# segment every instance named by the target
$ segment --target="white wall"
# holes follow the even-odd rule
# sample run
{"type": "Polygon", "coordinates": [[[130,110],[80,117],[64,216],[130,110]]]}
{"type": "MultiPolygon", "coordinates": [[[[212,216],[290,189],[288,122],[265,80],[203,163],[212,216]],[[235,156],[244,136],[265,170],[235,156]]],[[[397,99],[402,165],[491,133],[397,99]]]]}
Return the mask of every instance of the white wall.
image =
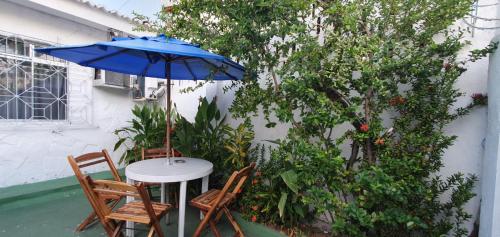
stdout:
{"type": "MultiPolygon", "coordinates": [[[[104,148],[111,150],[116,139],[112,133],[114,129],[124,125],[130,116],[129,110],[133,104],[127,91],[102,89],[93,87],[92,83],[93,69],[81,67],[71,63],[68,70],[68,88],[69,108],[68,121],[62,122],[44,121],[22,122],[12,122],[0,121],[0,183],[0,187],[33,182],[68,176],[72,174],[65,157],[70,154],[77,155],[87,152],[98,151],[104,148]]],[[[41,40],[65,44],[87,43],[107,39],[107,32],[79,24],[72,21],[53,16],[5,1],[0,1],[0,30],[23,36],[33,37],[41,40]]],[[[112,156],[116,159],[118,155],[113,152],[112,156]]]]}
{"type": "MultiPolygon", "coordinates": [[[[495,53],[491,55],[490,60],[488,88],[489,95],[488,112],[488,122],[483,164],[482,168],[481,193],[481,214],[480,237],[487,237],[500,236],[500,227],[498,224],[500,220],[500,171],[500,162],[498,162],[500,142],[499,143],[500,129],[500,84],[498,80],[500,76],[500,52],[498,49],[495,53]]],[[[497,36],[494,40],[498,42],[500,38],[497,36]]]]}

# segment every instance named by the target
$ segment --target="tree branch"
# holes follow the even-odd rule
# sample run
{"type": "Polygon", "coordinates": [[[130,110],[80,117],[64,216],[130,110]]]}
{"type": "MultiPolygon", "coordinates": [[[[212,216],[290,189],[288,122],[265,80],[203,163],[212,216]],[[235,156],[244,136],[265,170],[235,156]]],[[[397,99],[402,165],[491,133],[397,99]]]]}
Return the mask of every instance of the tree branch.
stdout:
{"type": "Polygon", "coordinates": [[[353,141],[352,145],[351,146],[351,154],[346,167],[346,170],[351,170],[354,165],[356,161],[359,151],[359,145],[357,141],[353,141]]]}
{"type": "MultiPolygon", "coordinates": [[[[315,91],[324,93],[328,97],[330,101],[334,102],[338,102],[343,108],[347,108],[352,105],[351,104],[340,92],[335,89],[322,87],[321,85],[313,85],[313,88],[315,91]]],[[[358,116],[353,112],[348,115],[357,119],[351,123],[358,130],[363,122],[363,120],[356,117],[358,116]]]]}

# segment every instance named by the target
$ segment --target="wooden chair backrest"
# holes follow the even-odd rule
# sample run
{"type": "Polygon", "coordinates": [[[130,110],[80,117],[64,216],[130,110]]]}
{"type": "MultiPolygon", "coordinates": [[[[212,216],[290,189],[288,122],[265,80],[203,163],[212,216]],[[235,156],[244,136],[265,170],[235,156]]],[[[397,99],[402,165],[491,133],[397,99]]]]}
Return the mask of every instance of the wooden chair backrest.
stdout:
{"type": "Polygon", "coordinates": [[[161,158],[165,158],[167,155],[167,153],[166,148],[152,148],[148,149],[142,148],[141,152],[141,156],[142,160],[151,159],[161,158]]]}
{"type": "Polygon", "coordinates": [[[240,193],[243,186],[245,182],[248,178],[251,172],[254,168],[255,167],[255,163],[251,163],[250,165],[238,171],[233,172],[226,183],[213,204],[212,208],[218,208],[225,195],[229,192],[230,189],[234,186],[234,187],[231,192],[232,194],[236,195],[240,193]]]}
{"type": "MultiPolygon", "coordinates": [[[[152,148],[148,149],[142,148],[141,152],[141,156],[142,160],[153,159],[160,158],[164,158],[168,155],[167,154],[166,148],[152,148]]],[[[171,157],[175,157],[176,152],[175,152],[173,148],[172,148],[170,153],[171,155],[171,157]]]]}
{"type": "Polygon", "coordinates": [[[76,176],[79,181],[83,178],[84,175],[81,169],[90,166],[96,165],[101,163],[105,163],[107,164],[112,175],[115,181],[122,181],[122,180],[107,150],[103,149],[101,152],[97,152],[87,153],[79,156],[75,158],[72,155],[68,156],[68,160],[76,176]]]}
{"type": "Polygon", "coordinates": [[[93,198],[98,202],[96,203],[101,212],[103,216],[107,216],[113,211],[104,201],[100,196],[103,195],[114,195],[127,196],[134,197],[137,201],[139,198],[142,202],[146,211],[153,223],[158,221],[153,208],[149,195],[146,190],[142,182],[137,183],[133,185],[121,182],[114,181],[110,180],[94,180],[89,176],[85,176],[84,178],[89,187],[92,191],[93,198]]]}

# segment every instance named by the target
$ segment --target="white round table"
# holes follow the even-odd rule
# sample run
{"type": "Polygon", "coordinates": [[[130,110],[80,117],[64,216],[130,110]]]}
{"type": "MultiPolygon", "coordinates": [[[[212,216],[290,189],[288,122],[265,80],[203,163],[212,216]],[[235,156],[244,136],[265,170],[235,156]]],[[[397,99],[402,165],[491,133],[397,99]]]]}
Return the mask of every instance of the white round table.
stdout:
{"type": "MultiPolygon", "coordinates": [[[[180,182],[179,201],[179,212],[178,235],[180,237],[184,237],[185,210],[186,202],[186,193],[187,181],[202,178],[202,193],[208,190],[209,175],[213,172],[213,165],[211,162],[201,159],[185,157],[176,157],[172,159],[172,163],[170,166],[166,158],[152,159],[136,162],[127,166],[125,170],[125,174],[127,178],[127,183],[133,184],[137,181],[141,182],[156,183],[161,183],[161,202],[165,204],[165,184],[180,182]]],[[[134,232],[132,229],[127,229],[127,236],[133,236],[134,232]]],[[[134,228],[134,222],[127,222],[127,228],[134,228]]],[[[127,197],[127,202],[133,201],[133,197],[127,197]]]]}

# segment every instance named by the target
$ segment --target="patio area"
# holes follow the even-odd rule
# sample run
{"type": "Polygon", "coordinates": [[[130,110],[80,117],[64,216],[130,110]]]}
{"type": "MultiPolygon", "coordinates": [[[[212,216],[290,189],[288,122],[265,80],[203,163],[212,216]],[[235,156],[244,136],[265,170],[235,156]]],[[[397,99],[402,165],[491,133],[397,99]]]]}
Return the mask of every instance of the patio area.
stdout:
{"type": "MultiPolygon", "coordinates": [[[[35,185],[31,184],[13,187],[0,190],[0,236],[20,237],[35,236],[80,236],[85,237],[106,235],[100,223],[96,223],[87,229],[78,233],[74,232],[75,228],[91,210],[91,208],[75,178],[71,177],[44,182],[35,185]]],[[[256,236],[277,237],[283,235],[260,224],[248,222],[235,213],[238,222],[247,236],[256,236]]],[[[191,236],[199,222],[199,212],[195,209],[187,207],[186,214],[185,236],[191,236]]],[[[170,213],[171,224],[166,225],[162,218],[162,226],[165,236],[177,236],[177,208],[170,213]]],[[[226,219],[222,219],[218,228],[223,236],[233,236],[234,232],[226,219]]],[[[138,225],[135,236],[147,236],[146,227],[138,225]]],[[[205,231],[201,236],[212,236],[211,231],[205,231]]],[[[99,176],[105,178],[105,174],[99,176]]]]}
{"type": "Polygon", "coordinates": [[[500,237],[500,191],[500,0],[424,0],[322,1],[289,0],[285,1],[107,0],[0,0],[0,237],[106,236],[111,237],[289,236],[294,237],[413,237],[417,236],[500,237]]]}

